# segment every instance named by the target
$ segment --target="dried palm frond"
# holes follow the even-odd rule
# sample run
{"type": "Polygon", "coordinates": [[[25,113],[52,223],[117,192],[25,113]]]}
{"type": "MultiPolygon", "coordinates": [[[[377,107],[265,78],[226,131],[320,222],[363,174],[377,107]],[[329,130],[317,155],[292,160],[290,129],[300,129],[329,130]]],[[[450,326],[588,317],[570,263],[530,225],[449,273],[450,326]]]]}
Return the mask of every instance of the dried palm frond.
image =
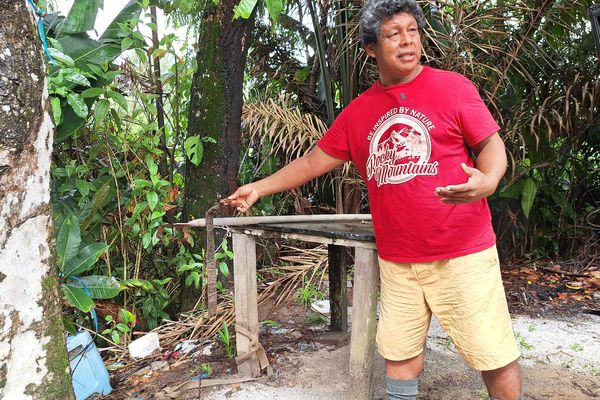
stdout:
{"type": "Polygon", "coordinates": [[[263,143],[266,139],[271,144],[273,153],[283,154],[288,162],[302,155],[321,138],[327,129],[326,124],[316,115],[302,112],[299,107],[292,106],[286,98],[281,97],[277,99],[268,99],[245,104],[243,110],[243,133],[254,143],[263,143]]]}

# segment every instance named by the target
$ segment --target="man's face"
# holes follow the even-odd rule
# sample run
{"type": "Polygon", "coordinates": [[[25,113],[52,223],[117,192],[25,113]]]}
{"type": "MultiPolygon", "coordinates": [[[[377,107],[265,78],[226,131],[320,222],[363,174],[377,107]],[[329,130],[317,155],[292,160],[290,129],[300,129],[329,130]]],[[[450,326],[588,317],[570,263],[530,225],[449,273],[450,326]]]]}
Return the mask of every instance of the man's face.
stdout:
{"type": "Polygon", "coordinates": [[[418,75],[422,68],[419,63],[422,49],[421,38],[417,23],[415,19],[411,14],[405,13],[398,13],[382,22],[377,43],[371,43],[365,46],[366,52],[372,57],[376,59],[379,69],[381,83],[385,86],[408,82],[418,75]]]}

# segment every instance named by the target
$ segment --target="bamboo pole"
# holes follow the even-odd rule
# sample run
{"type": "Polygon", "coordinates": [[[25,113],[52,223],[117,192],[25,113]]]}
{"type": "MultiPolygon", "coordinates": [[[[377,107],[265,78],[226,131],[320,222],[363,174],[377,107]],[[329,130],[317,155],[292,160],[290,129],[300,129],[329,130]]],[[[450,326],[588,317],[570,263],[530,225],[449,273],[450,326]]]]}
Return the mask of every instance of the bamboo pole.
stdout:
{"type": "MultiPolygon", "coordinates": [[[[213,219],[214,226],[237,226],[261,224],[276,223],[307,222],[333,222],[356,221],[371,221],[371,214],[320,214],[318,215],[301,215],[279,216],[260,216],[240,217],[218,218],[213,219]]],[[[173,223],[173,227],[206,227],[206,220],[203,218],[193,220],[186,223],[173,223]]]]}

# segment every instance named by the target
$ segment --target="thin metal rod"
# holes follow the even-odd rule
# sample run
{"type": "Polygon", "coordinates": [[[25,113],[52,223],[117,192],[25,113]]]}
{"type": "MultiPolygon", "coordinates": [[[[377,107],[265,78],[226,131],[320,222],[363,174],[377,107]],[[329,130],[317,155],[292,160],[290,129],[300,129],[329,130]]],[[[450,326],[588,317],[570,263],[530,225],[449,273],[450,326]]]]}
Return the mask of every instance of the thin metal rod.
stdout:
{"type": "MultiPolygon", "coordinates": [[[[307,222],[332,222],[355,221],[371,221],[371,214],[320,214],[318,215],[301,215],[279,216],[262,216],[240,217],[218,218],[213,219],[214,226],[237,226],[274,223],[307,222]]],[[[193,220],[186,223],[177,223],[171,224],[175,227],[206,227],[206,220],[203,218],[193,220]]]]}

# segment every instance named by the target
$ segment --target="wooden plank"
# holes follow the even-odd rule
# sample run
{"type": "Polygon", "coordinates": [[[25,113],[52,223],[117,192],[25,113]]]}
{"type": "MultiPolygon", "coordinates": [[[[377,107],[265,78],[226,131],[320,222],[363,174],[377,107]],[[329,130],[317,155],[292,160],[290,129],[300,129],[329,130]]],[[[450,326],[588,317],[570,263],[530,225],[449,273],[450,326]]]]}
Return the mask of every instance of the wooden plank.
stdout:
{"type": "Polygon", "coordinates": [[[232,232],[244,233],[250,235],[268,239],[273,238],[278,238],[290,240],[297,240],[310,242],[314,243],[331,244],[342,246],[357,247],[376,250],[376,244],[371,241],[365,241],[341,239],[310,235],[300,234],[284,233],[272,232],[267,230],[250,228],[243,229],[237,228],[231,228],[232,232]]]}
{"type": "Polygon", "coordinates": [[[369,249],[355,248],[355,264],[351,340],[350,373],[354,400],[370,400],[372,391],[372,375],[375,344],[375,337],[377,326],[376,313],[378,294],[379,272],[377,256],[377,252],[369,249]]]}
{"type": "MultiPolygon", "coordinates": [[[[236,325],[240,325],[244,327],[249,331],[258,335],[257,277],[256,274],[256,253],[255,238],[249,235],[233,233],[234,271],[235,311],[236,325]]],[[[257,357],[254,355],[239,365],[238,366],[238,375],[241,377],[256,377],[260,375],[260,365],[257,357]]],[[[240,334],[236,334],[236,345],[238,357],[250,351],[250,339],[240,334]]]]}
{"type": "Polygon", "coordinates": [[[331,315],[330,331],[348,332],[347,295],[347,272],[345,248],[337,245],[330,244],[328,247],[328,264],[329,286],[329,292],[331,315]]]}

